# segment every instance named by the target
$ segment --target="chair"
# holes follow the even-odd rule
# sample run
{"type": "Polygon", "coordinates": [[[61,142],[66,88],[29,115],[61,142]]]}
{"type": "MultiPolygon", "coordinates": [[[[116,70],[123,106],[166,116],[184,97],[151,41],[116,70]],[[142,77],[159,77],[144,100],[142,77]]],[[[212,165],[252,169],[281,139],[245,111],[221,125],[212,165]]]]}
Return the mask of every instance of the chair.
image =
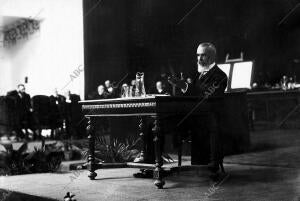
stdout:
{"type": "Polygon", "coordinates": [[[18,118],[19,118],[17,112],[15,100],[10,97],[6,96],[0,96],[0,134],[8,134],[10,133],[17,128],[19,123],[18,118]]]}
{"type": "Polygon", "coordinates": [[[50,97],[42,95],[37,95],[32,98],[33,115],[34,121],[34,127],[37,131],[38,129],[39,137],[41,137],[41,130],[44,129],[51,129],[51,133],[53,133],[54,129],[64,126],[61,124],[63,123],[59,124],[57,122],[57,110],[56,105],[51,102],[50,97]]]}

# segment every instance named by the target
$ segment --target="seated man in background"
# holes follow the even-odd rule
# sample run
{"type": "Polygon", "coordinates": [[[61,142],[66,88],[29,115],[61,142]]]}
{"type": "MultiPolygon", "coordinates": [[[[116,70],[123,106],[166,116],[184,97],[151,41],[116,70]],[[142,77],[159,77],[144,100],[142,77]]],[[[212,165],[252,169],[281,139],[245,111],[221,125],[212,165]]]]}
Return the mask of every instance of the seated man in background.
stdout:
{"type": "Polygon", "coordinates": [[[108,92],[105,91],[105,87],[103,85],[99,85],[97,89],[97,93],[98,92],[93,98],[94,99],[104,99],[108,97],[108,92]]]}
{"type": "Polygon", "coordinates": [[[119,85],[114,82],[115,81],[111,82],[110,80],[106,80],[104,83],[105,89],[106,94],[107,92],[107,98],[119,98],[120,96],[120,92],[119,85]]]}
{"type": "Polygon", "coordinates": [[[56,104],[60,104],[65,102],[66,100],[66,99],[63,95],[59,94],[58,90],[59,89],[55,88],[52,95],[49,97],[53,100],[54,100],[56,104]]]}
{"type": "Polygon", "coordinates": [[[107,90],[112,87],[110,86],[112,85],[110,80],[107,80],[104,82],[105,90],[108,94],[109,91],[107,90]]]}
{"type": "Polygon", "coordinates": [[[155,94],[160,94],[169,95],[170,93],[166,91],[165,86],[162,81],[157,81],[156,84],[156,89],[155,94]]]}
{"type": "Polygon", "coordinates": [[[189,76],[186,80],[187,84],[192,84],[192,80],[189,76]]]}
{"type": "MultiPolygon", "coordinates": [[[[222,167],[223,154],[222,149],[222,144],[220,136],[220,117],[222,109],[221,103],[223,102],[221,98],[218,104],[212,105],[212,111],[200,117],[190,117],[187,121],[183,123],[182,127],[192,129],[192,164],[208,164],[208,168],[214,173],[218,171],[220,166],[222,167]]],[[[197,49],[197,61],[198,69],[194,79],[191,84],[172,77],[169,80],[170,83],[179,88],[188,96],[198,96],[203,98],[218,97],[223,97],[227,84],[227,76],[216,64],[216,49],[214,45],[210,43],[201,43],[197,49]]]]}
{"type": "MultiPolygon", "coordinates": [[[[96,118],[96,120],[95,120],[97,123],[95,125],[96,134],[97,136],[104,135],[104,133],[107,133],[110,128],[109,127],[109,122],[108,118],[104,117],[102,118],[96,118]]],[[[97,93],[94,95],[93,95],[91,99],[97,100],[98,99],[105,99],[109,98],[109,94],[110,93],[106,92],[105,87],[104,85],[99,85],[97,89],[97,93]]]]}
{"type": "Polygon", "coordinates": [[[70,90],[68,90],[66,96],[66,126],[67,136],[70,140],[70,138],[75,138],[79,139],[82,137],[83,133],[81,130],[82,123],[81,125],[80,123],[83,118],[81,107],[78,103],[80,100],[80,96],[75,94],[72,94],[70,90]]]}
{"type": "Polygon", "coordinates": [[[55,88],[53,93],[54,94],[50,96],[50,102],[51,106],[53,109],[53,114],[51,117],[51,123],[52,125],[55,129],[51,130],[51,138],[54,138],[55,134],[56,136],[57,131],[56,129],[59,128],[59,129],[63,128],[63,124],[66,120],[66,98],[62,95],[59,94],[57,88],[55,88]]]}
{"type": "Polygon", "coordinates": [[[106,90],[105,86],[103,85],[99,85],[97,88],[97,92],[96,90],[91,93],[88,95],[88,99],[93,99],[91,100],[98,99],[103,99],[108,98],[109,94],[106,90]]]}
{"type": "Polygon", "coordinates": [[[31,101],[30,95],[25,92],[25,85],[23,84],[18,84],[17,89],[18,90],[11,91],[7,93],[7,96],[12,97],[16,102],[16,106],[19,120],[19,123],[17,127],[17,131],[16,131],[19,138],[24,138],[24,137],[28,138],[28,130],[31,126],[31,114],[32,110],[31,101]],[[25,131],[25,135],[22,130],[23,128],[25,131]]]}

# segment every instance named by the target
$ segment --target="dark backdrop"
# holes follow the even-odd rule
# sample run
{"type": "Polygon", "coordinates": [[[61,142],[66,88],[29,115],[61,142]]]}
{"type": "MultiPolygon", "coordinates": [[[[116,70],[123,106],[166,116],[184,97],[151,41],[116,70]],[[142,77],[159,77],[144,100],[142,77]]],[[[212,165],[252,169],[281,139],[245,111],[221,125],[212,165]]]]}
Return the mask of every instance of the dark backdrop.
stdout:
{"type": "Polygon", "coordinates": [[[258,75],[269,82],[278,82],[283,74],[291,75],[297,74],[300,80],[299,62],[300,44],[299,34],[300,30],[293,16],[286,18],[283,22],[279,23],[297,4],[298,0],[183,0],[83,0],[84,14],[84,47],[85,69],[85,88],[86,94],[91,93],[101,83],[108,79],[118,82],[127,74],[126,81],[133,79],[136,71],[145,71],[146,87],[148,90],[162,73],[183,72],[185,76],[189,76],[195,68],[196,58],[195,51],[200,42],[210,41],[216,45],[218,50],[218,62],[223,63],[227,52],[234,58],[238,57],[243,50],[245,60],[255,60],[255,66],[254,79],[258,79],[258,75]]]}

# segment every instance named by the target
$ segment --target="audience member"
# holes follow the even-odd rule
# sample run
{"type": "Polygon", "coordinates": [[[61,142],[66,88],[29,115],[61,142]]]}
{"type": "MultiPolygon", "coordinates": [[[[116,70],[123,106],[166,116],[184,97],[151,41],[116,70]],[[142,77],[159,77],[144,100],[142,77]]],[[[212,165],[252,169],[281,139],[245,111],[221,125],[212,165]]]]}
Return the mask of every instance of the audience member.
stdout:
{"type": "MultiPolygon", "coordinates": [[[[50,104],[53,109],[53,113],[51,116],[51,123],[54,129],[55,128],[63,128],[63,124],[66,120],[66,98],[62,95],[59,94],[57,88],[55,88],[54,91],[53,95],[50,96],[50,104]]],[[[56,131],[52,130],[51,133],[51,138],[53,138],[55,134],[54,132],[56,131]]]]}
{"type": "Polygon", "coordinates": [[[72,137],[79,138],[80,136],[79,130],[75,128],[79,128],[79,122],[82,120],[83,116],[82,117],[81,107],[78,103],[80,100],[80,96],[75,94],[72,94],[70,90],[68,90],[66,94],[66,124],[67,136],[68,138],[72,137]]]}
{"type": "Polygon", "coordinates": [[[107,92],[109,92],[108,89],[111,88],[111,84],[110,80],[106,80],[104,83],[106,93],[107,92]]]}
{"type": "Polygon", "coordinates": [[[17,89],[18,90],[14,90],[7,93],[7,96],[12,97],[16,102],[16,106],[19,118],[19,122],[17,130],[17,134],[19,138],[24,138],[24,137],[28,138],[28,130],[31,126],[31,115],[32,109],[30,95],[25,92],[25,85],[23,84],[18,84],[17,89]],[[23,128],[25,131],[25,135],[22,131],[23,128]]]}
{"type": "Polygon", "coordinates": [[[55,100],[55,104],[59,105],[60,104],[64,102],[65,102],[66,98],[62,95],[58,93],[58,89],[56,88],[55,88],[52,95],[49,97],[54,100],[55,100]]]}
{"type": "Polygon", "coordinates": [[[105,89],[104,85],[99,85],[97,89],[97,94],[94,94],[96,95],[92,98],[95,99],[103,99],[108,98],[108,92],[105,91],[105,89]]]}
{"type": "Polygon", "coordinates": [[[120,89],[118,84],[115,83],[117,82],[112,82],[109,88],[108,89],[108,98],[119,98],[120,96],[120,92],[121,94],[120,90],[122,89],[120,89]]]}
{"type": "Polygon", "coordinates": [[[157,81],[156,84],[156,89],[155,93],[158,94],[167,94],[165,95],[170,94],[166,91],[165,86],[162,82],[163,81],[157,81]]]}

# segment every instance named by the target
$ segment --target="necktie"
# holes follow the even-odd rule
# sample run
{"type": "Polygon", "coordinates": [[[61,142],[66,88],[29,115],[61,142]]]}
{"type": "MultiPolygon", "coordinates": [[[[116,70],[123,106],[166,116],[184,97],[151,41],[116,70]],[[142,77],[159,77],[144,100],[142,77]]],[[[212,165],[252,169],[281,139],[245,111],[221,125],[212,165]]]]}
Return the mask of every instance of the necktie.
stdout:
{"type": "Polygon", "coordinates": [[[199,75],[199,79],[200,79],[209,71],[204,71],[199,75]]]}

